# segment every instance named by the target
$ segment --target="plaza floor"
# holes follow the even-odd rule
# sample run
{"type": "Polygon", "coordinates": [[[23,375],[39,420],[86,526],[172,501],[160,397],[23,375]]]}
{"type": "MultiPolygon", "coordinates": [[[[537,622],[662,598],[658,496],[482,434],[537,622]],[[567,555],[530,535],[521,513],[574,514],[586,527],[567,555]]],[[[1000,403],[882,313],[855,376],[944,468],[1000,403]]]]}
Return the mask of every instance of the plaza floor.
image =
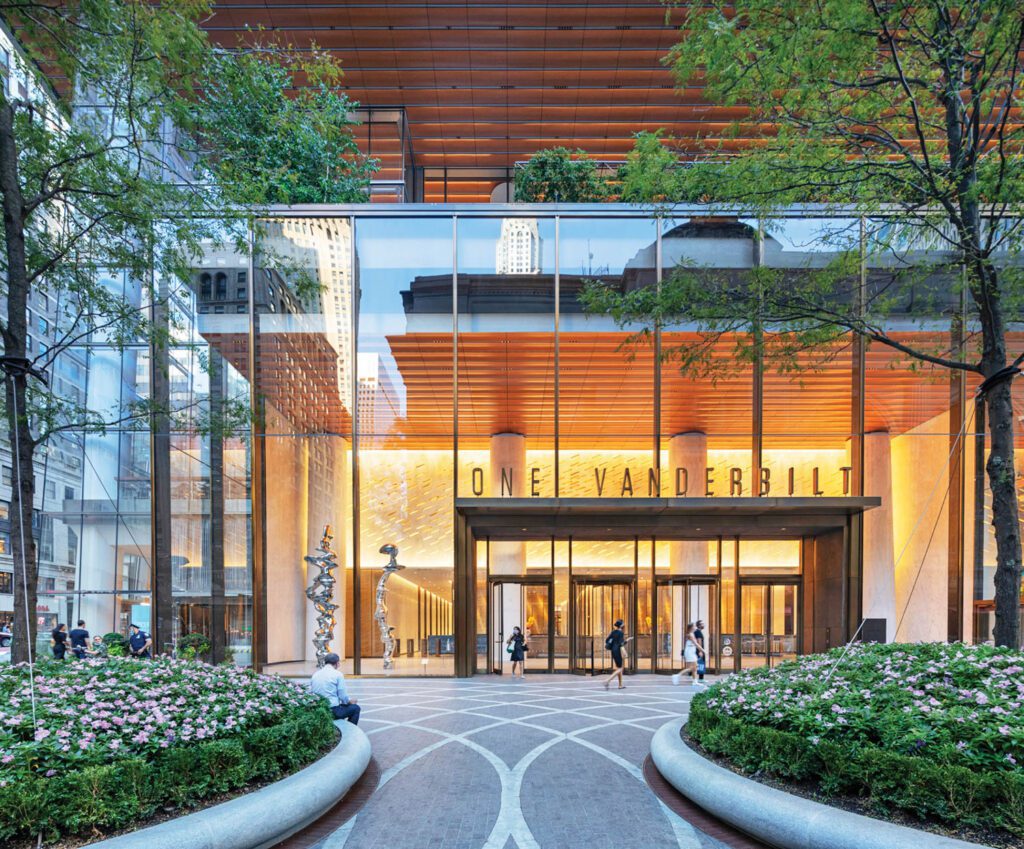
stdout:
{"type": "Polygon", "coordinates": [[[379,785],[358,813],[315,845],[320,849],[630,849],[726,849],[724,844],[703,833],[665,806],[646,785],[641,770],[654,730],[684,712],[693,693],[689,686],[674,687],[666,676],[627,676],[627,689],[606,691],[596,679],[567,676],[529,676],[524,680],[490,676],[467,680],[362,679],[349,682],[363,709],[360,726],[370,737],[380,774],[379,785]]]}

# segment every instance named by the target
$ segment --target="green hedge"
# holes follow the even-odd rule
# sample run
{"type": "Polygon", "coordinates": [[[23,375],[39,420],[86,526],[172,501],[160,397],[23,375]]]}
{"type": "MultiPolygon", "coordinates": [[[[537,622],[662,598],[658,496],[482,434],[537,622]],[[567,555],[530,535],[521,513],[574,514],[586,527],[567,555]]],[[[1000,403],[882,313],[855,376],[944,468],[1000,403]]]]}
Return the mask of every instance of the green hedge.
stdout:
{"type": "Polygon", "coordinates": [[[41,777],[19,778],[0,787],[0,841],[42,833],[46,841],[95,830],[108,831],[124,828],[148,817],[163,807],[182,808],[192,806],[207,798],[260,781],[274,780],[312,761],[336,739],[336,730],[327,708],[297,711],[280,723],[212,741],[169,748],[150,758],[129,757],[104,765],[87,767],[51,778],[41,777]]]}
{"type": "Polygon", "coordinates": [[[821,739],[815,743],[795,733],[752,724],[726,716],[706,706],[707,693],[694,698],[686,728],[693,739],[710,752],[722,756],[747,772],[764,772],[781,779],[813,783],[826,796],[840,795],[862,797],[875,812],[884,815],[896,810],[924,820],[931,820],[951,825],[1000,829],[1024,838],[1024,775],[1015,772],[978,770],[885,750],[880,747],[821,739]]]}

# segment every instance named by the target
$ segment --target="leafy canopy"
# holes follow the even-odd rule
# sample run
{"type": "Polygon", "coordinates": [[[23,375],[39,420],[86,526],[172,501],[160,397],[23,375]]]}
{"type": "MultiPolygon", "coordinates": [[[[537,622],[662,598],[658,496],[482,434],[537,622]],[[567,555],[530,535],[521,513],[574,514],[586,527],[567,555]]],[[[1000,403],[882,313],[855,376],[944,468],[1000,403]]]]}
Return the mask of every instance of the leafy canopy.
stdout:
{"type": "Polygon", "coordinates": [[[572,151],[563,146],[538,151],[527,163],[516,170],[514,179],[516,200],[520,202],[549,202],[574,203],[597,202],[605,200],[609,197],[610,192],[607,182],[601,175],[596,164],[582,150],[572,151]]]}

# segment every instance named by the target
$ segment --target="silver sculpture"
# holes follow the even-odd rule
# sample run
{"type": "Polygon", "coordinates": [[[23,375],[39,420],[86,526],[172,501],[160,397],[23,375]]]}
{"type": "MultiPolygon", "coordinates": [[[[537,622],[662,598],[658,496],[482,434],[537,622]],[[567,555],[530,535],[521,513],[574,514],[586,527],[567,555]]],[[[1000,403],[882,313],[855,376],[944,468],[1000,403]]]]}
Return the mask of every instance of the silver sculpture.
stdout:
{"type": "Polygon", "coordinates": [[[376,592],[376,605],[374,617],[379,626],[383,648],[383,669],[388,670],[393,669],[394,638],[392,632],[395,630],[387,625],[387,607],[385,601],[387,579],[395,572],[406,567],[397,563],[398,548],[392,544],[385,544],[379,549],[379,553],[389,555],[389,561],[384,567],[376,592]]]}
{"type": "Polygon", "coordinates": [[[335,622],[334,612],[338,606],[332,602],[334,588],[336,581],[331,571],[338,566],[335,553],[331,549],[332,532],[329,524],[324,527],[323,535],[318,548],[319,554],[312,556],[305,556],[305,560],[311,567],[316,566],[319,570],[305,593],[312,602],[317,612],[317,629],[313,641],[316,651],[318,669],[324,665],[324,658],[329,652],[334,635],[333,631],[335,622]]]}

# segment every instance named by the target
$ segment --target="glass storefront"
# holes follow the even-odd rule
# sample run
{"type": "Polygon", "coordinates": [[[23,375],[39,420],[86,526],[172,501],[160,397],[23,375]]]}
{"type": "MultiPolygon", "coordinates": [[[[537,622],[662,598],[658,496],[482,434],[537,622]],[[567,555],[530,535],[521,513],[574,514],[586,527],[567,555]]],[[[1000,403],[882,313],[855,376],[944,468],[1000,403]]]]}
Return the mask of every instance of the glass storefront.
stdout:
{"type": "MultiPolygon", "coordinates": [[[[709,670],[724,671],[770,664],[844,642],[863,618],[883,618],[889,639],[988,638],[993,556],[984,486],[974,485],[984,457],[967,381],[851,338],[781,370],[736,353],[735,336],[722,335],[700,373],[680,368],[698,334],[684,322],[647,331],[585,312],[578,295],[588,281],[635,293],[682,272],[728,281],[754,269],[799,281],[867,244],[850,277],[880,292],[906,265],[871,252],[886,222],[793,214],[769,222],[692,210],[663,220],[627,207],[408,206],[400,215],[368,206],[286,213],[259,223],[256,256],[212,249],[198,264],[192,287],[174,294],[173,342],[160,363],[146,345],[117,355],[99,339],[82,346],[85,391],[99,403],[165,392],[171,412],[162,440],[145,430],[78,436],[84,469],[59,518],[74,534],[79,610],[100,632],[144,619],[165,646],[189,631],[210,635],[216,657],[291,675],[311,669],[316,620],[305,590],[314,579],[305,561],[330,525],[336,554],[334,643],[349,671],[364,674],[445,675],[508,671],[505,642],[515,624],[529,631],[528,670],[598,674],[611,669],[603,638],[620,617],[633,637],[627,659],[631,672],[678,670],[686,624],[703,620],[709,670]],[[473,505],[519,525],[481,531],[467,515],[473,505]],[[655,529],[627,506],[679,510],[655,529]],[[400,571],[385,574],[385,544],[398,546],[400,571]],[[251,423],[220,414],[251,409],[251,423]],[[385,670],[383,653],[390,637],[394,665],[385,670]],[[930,497],[948,484],[956,499],[930,497]]],[[[908,303],[899,331],[915,344],[952,345],[949,305],[934,300],[931,315],[908,303]]],[[[942,288],[947,260],[915,250],[925,294],[942,288]]]]}

